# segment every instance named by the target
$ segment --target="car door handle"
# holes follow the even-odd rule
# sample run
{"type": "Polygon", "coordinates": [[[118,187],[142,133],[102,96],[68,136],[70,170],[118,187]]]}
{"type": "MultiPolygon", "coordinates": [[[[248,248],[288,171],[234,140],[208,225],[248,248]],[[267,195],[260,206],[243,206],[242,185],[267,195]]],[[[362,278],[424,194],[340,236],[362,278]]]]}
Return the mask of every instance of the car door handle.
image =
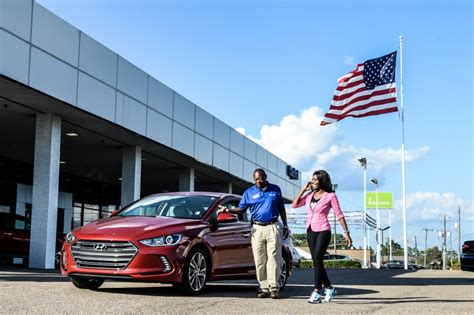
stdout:
{"type": "Polygon", "coordinates": [[[250,233],[245,233],[241,234],[243,237],[248,238],[250,235],[250,233]]]}

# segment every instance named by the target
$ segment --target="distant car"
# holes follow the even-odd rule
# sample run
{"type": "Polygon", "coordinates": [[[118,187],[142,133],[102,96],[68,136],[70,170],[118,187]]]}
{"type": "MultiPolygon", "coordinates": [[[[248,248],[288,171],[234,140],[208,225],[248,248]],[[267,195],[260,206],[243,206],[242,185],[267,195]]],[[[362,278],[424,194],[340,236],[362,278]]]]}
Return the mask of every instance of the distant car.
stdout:
{"type": "MultiPolygon", "coordinates": [[[[392,260],[382,265],[382,268],[387,269],[404,269],[404,261],[400,260],[392,260]]],[[[408,264],[408,269],[413,270],[421,269],[421,266],[415,264],[409,263],[408,264]]]]}
{"type": "Polygon", "coordinates": [[[468,271],[474,271],[474,240],[469,240],[471,241],[465,241],[462,247],[461,262],[461,270],[468,271]]]}
{"type": "Polygon", "coordinates": [[[293,265],[294,267],[298,267],[299,268],[301,264],[301,257],[297,251],[294,247],[292,247],[291,252],[293,260],[292,259],[293,265]]]}
{"type": "MultiPolygon", "coordinates": [[[[14,259],[18,260],[20,264],[27,265],[29,256],[30,246],[30,221],[24,216],[16,214],[4,213],[0,213],[0,257],[5,258],[11,261],[15,261],[14,259]]],[[[57,266],[59,266],[60,249],[64,241],[65,234],[61,233],[57,233],[56,246],[56,253],[55,257],[57,266]]]]}
{"type": "Polygon", "coordinates": [[[336,254],[325,254],[323,260],[351,260],[351,259],[348,255],[336,254]]]}

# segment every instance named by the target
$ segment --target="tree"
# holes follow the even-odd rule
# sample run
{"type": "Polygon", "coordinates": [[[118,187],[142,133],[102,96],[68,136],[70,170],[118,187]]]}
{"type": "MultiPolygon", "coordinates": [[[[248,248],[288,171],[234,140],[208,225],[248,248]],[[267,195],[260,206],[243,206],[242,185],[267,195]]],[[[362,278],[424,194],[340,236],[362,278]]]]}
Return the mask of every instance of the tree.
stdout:
{"type": "MultiPolygon", "coordinates": [[[[347,245],[343,234],[336,234],[336,249],[347,249],[347,245]]],[[[330,243],[328,249],[328,251],[334,248],[334,234],[331,234],[331,238],[330,243]]]]}
{"type": "Polygon", "coordinates": [[[428,248],[426,252],[427,256],[427,264],[436,263],[441,261],[442,259],[442,252],[437,248],[439,247],[435,246],[431,248],[428,248]]]}
{"type": "MultiPolygon", "coordinates": [[[[395,256],[401,256],[405,253],[403,253],[403,249],[401,245],[397,243],[392,239],[392,255],[395,256]]],[[[381,246],[381,256],[389,256],[390,250],[390,244],[388,240],[386,243],[381,246]]]]}

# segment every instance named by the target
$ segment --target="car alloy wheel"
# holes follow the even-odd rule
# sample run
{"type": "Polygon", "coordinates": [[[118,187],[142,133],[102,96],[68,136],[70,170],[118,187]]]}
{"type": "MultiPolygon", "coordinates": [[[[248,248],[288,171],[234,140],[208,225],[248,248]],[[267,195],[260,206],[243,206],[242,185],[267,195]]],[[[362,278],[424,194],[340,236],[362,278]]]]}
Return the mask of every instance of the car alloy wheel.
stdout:
{"type": "Polygon", "coordinates": [[[288,264],[287,259],[284,255],[282,258],[282,260],[280,274],[279,280],[280,290],[281,291],[283,290],[286,284],[289,272],[288,268],[288,264]]]}
{"type": "Polygon", "coordinates": [[[183,282],[181,286],[187,293],[194,294],[198,294],[204,289],[207,279],[208,273],[207,269],[208,265],[206,256],[202,250],[198,249],[191,252],[185,266],[185,272],[183,282]]]}

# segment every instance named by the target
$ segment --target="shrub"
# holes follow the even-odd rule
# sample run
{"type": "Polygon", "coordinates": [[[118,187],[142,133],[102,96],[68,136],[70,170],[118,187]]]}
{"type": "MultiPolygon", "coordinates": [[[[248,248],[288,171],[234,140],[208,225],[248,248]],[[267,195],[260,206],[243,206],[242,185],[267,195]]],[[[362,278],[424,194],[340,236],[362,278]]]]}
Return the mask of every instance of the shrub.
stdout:
{"type": "Polygon", "coordinates": [[[311,260],[301,260],[300,267],[301,268],[313,268],[313,261],[311,260]]]}
{"type": "Polygon", "coordinates": [[[455,260],[457,261],[453,261],[453,265],[452,263],[451,268],[453,270],[460,270],[460,265],[459,261],[455,260]]]}
{"type": "MultiPolygon", "coordinates": [[[[324,263],[324,267],[327,268],[349,268],[354,269],[361,268],[361,262],[357,260],[325,260],[324,263]]],[[[313,268],[313,261],[311,260],[302,260],[300,266],[300,268],[313,268]]]]}

